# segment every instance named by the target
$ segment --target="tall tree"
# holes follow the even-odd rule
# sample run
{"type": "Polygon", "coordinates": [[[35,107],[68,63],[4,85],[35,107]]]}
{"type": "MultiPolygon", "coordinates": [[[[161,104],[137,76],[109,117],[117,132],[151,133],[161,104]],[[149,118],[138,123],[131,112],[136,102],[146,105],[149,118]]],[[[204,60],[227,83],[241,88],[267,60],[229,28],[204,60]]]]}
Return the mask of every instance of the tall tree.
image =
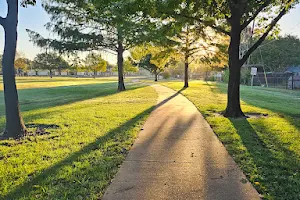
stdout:
{"type": "Polygon", "coordinates": [[[57,70],[65,68],[65,69],[69,67],[69,65],[63,58],[59,56],[55,53],[43,53],[36,55],[36,56],[33,61],[32,65],[34,69],[49,70],[50,76],[52,78],[54,69],[55,70],[57,70]]]}
{"type": "Polygon", "coordinates": [[[218,62],[222,62],[219,55],[222,50],[227,47],[227,43],[225,39],[218,34],[217,34],[212,30],[200,24],[192,25],[185,23],[181,31],[177,33],[172,37],[167,37],[176,44],[171,47],[176,50],[179,55],[179,59],[183,60],[184,66],[184,86],[185,88],[189,87],[189,73],[188,75],[190,65],[193,64],[197,65],[202,64],[210,64],[218,62]],[[222,44],[218,44],[219,41],[222,44]]]}
{"type": "Polygon", "coordinates": [[[117,0],[113,1],[103,0],[92,0],[88,1],[82,0],[53,0],[44,5],[45,9],[51,17],[51,22],[47,24],[48,29],[57,34],[59,38],[59,40],[45,39],[40,35],[32,31],[28,31],[33,41],[39,46],[47,46],[64,51],[79,51],[102,50],[106,50],[114,52],[117,54],[118,72],[118,78],[119,82],[118,86],[118,90],[121,91],[125,90],[123,73],[124,75],[124,60],[123,56],[124,52],[133,46],[142,42],[144,39],[152,36],[148,33],[153,30],[151,24],[148,19],[143,18],[142,13],[136,11],[136,4],[132,1],[117,0]]]}
{"type": "Polygon", "coordinates": [[[85,59],[85,65],[86,69],[93,72],[94,74],[94,78],[96,78],[97,72],[104,72],[106,71],[107,63],[101,56],[101,54],[100,54],[91,53],[87,55],[85,59]]]}
{"type": "MultiPolygon", "coordinates": [[[[9,137],[18,138],[24,136],[26,133],[26,128],[21,115],[19,105],[18,94],[16,86],[14,64],[16,52],[17,38],[18,14],[19,0],[6,0],[8,8],[7,15],[6,17],[0,17],[0,24],[4,29],[5,36],[5,40],[4,51],[2,59],[2,68],[3,74],[4,94],[5,103],[6,119],[6,127],[4,133],[4,137],[9,137]]],[[[36,1],[32,0],[26,0],[21,2],[24,7],[29,4],[34,5],[36,1]]]]}
{"type": "Polygon", "coordinates": [[[227,106],[223,116],[236,118],[245,116],[241,109],[240,102],[240,73],[242,65],[247,61],[249,57],[274,29],[281,18],[300,1],[296,0],[284,0],[280,1],[274,0],[226,0],[222,1],[200,0],[192,0],[190,1],[178,0],[152,1],[140,0],[142,2],[141,6],[144,12],[161,19],[166,19],[171,18],[196,22],[212,28],[217,31],[230,37],[230,43],[228,51],[229,61],[229,74],[228,93],[227,106]],[[241,34],[243,30],[249,27],[254,20],[258,22],[255,28],[259,30],[259,35],[257,40],[253,42],[249,48],[244,52],[240,52],[241,40],[241,34]],[[147,7],[155,7],[148,12],[147,7]]]}

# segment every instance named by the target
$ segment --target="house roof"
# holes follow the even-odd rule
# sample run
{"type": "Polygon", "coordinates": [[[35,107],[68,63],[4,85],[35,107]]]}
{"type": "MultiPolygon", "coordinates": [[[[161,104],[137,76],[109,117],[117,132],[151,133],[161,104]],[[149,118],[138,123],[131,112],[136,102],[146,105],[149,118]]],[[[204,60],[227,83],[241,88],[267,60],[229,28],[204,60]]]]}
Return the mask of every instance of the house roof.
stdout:
{"type": "Polygon", "coordinates": [[[300,71],[300,66],[292,66],[288,67],[284,72],[287,73],[299,73],[300,71]]]}

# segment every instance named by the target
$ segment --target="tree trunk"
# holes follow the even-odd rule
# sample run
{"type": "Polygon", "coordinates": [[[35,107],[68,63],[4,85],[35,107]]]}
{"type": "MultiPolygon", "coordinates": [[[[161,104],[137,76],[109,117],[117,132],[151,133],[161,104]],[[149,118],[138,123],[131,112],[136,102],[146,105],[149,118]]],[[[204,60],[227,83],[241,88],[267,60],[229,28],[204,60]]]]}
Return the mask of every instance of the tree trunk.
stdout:
{"type": "Polygon", "coordinates": [[[3,58],[2,62],[3,70],[4,97],[5,101],[6,119],[6,128],[4,133],[4,137],[11,138],[20,138],[26,134],[26,128],[23,121],[22,117],[20,113],[19,105],[17,87],[16,89],[15,74],[14,63],[16,51],[17,35],[18,13],[18,0],[7,0],[8,6],[8,12],[4,27],[5,35],[5,42],[3,58]]]}
{"type": "Polygon", "coordinates": [[[155,78],[155,82],[159,81],[158,80],[158,74],[156,70],[154,73],[155,78]]]}
{"type": "Polygon", "coordinates": [[[189,68],[188,58],[186,55],[185,60],[185,67],[184,82],[184,88],[188,88],[189,86],[188,68],[189,68]]]}
{"type": "Polygon", "coordinates": [[[96,70],[94,70],[94,80],[96,77],[96,70]]]}
{"type": "Polygon", "coordinates": [[[118,64],[118,91],[125,91],[126,89],[125,90],[124,79],[124,70],[123,66],[124,60],[123,56],[124,50],[122,42],[119,39],[118,46],[118,51],[117,49],[118,57],[118,62],[117,60],[118,64]]]}
{"type": "Polygon", "coordinates": [[[54,77],[52,75],[52,70],[50,68],[49,72],[50,70],[50,78],[54,77]]]}
{"type": "Polygon", "coordinates": [[[234,118],[245,117],[245,116],[241,109],[240,102],[240,88],[241,68],[242,64],[239,58],[239,49],[241,37],[241,35],[240,18],[236,17],[233,14],[231,21],[231,34],[230,38],[231,38],[228,52],[229,56],[229,79],[228,88],[227,107],[224,114],[225,117],[230,117],[234,118]]]}

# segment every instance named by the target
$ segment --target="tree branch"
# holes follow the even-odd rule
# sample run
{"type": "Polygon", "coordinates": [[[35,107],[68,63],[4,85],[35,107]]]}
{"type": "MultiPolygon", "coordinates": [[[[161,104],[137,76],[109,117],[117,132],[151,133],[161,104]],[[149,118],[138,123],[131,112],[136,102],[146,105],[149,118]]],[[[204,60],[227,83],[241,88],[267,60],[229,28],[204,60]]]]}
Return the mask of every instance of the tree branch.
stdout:
{"type": "Polygon", "coordinates": [[[241,25],[242,30],[246,28],[258,15],[262,10],[270,4],[271,0],[268,0],[262,4],[258,9],[252,16],[253,17],[251,17],[241,25]]]}
{"type": "Polygon", "coordinates": [[[206,21],[193,17],[181,15],[182,16],[186,18],[195,20],[205,25],[206,26],[207,26],[217,31],[218,32],[220,32],[226,35],[230,36],[230,32],[225,30],[225,29],[222,28],[218,26],[213,25],[208,21],[206,21]]]}
{"type": "Polygon", "coordinates": [[[180,17],[180,16],[188,19],[195,20],[205,25],[206,26],[210,27],[218,32],[220,32],[229,36],[230,36],[230,32],[228,31],[227,31],[221,27],[217,26],[211,24],[211,22],[202,20],[198,18],[184,15],[175,13],[162,13],[165,14],[176,15],[180,17]]]}
{"type": "Polygon", "coordinates": [[[246,53],[240,61],[242,65],[243,64],[244,64],[252,53],[259,47],[268,35],[273,29],[277,23],[287,12],[288,8],[285,7],[277,16],[278,17],[274,18],[265,32],[259,39],[246,53]]]}
{"type": "Polygon", "coordinates": [[[4,28],[5,21],[5,18],[4,18],[0,16],[0,26],[1,24],[4,28]]]}

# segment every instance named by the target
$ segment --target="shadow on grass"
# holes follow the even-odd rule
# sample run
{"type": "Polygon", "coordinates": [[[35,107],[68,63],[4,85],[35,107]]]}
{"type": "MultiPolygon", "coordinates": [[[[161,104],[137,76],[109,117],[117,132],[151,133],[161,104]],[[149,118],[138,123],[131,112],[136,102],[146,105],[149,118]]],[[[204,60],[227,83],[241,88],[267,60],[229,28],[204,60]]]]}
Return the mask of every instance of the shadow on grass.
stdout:
{"type": "MultiPolygon", "coordinates": [[[[94,98],[108,96],[117,93],[117,82],[107,83],[92,84],[69,86],[65,86],[46,88],[25,89],[19,90],[20,107],[22,112],[34,110],[39,109],[43,109],[48,108],[65,105],[94,98]]],[[[5,116],[4,107],[4,101],[1,101],[0,104],[1,107],[0,112],[0,117],[5,116]]],[[[131,90],[143,87],[146,87],[142,85],[135,85],[133,86],[128,86],[126,90],[131,90]]],[[[4,92],[0,93],[0,100],[3,96],[3,93],[4,92]]]]}
{"type": "Polygon", "coordinates": [[[114,158],[111,156],[96,158],[92,158],[92,160],[88,160],[92,166],[75,170],[75,162],[85,162],[85,159],[92,155],[94,151],[103,151],[103,155],[112,154],[118,154],[122,157],[122,152],[108,152],[111,150],[107,146],[110,142],[114,142],[117,137],[119,141],[125,141],[129,136],[127,132],[134,128],[139,121],[143,119],[152,111],[154,107],[151,107],[115,129],[100,137],[94,142],[84,147],[79,151],[72,154],[65,159],[55,164],[51,168],[46,169],[18,187],[13,191],[6,195],[1,199],[18,199],[22,198],[29,199],[34,196],[38,199],[42,199],[47,198],[49,194],[39,188],[50,187],[52,191],[50,196],[53,195],[58,199],[65,198],[73,193],[84,196],[89,195],[89,189],[91,193],[96,188],[99,195],[113,177],[122,160],[120,157],[114,158]],[[59,174],[63,171],[66,166],[74,169],[73,173],[68,177],[69,181],[63,178],[59,178],[59,174]],[[97,170],[101,170],[105,172],[107,177],[96,177],[97,173],[97,170]],[[81,180],[76,182],[75,179],[82,179],[82,177],[86,177],[91,183],[82,184],[81,180]],[[106,184],[102,185],[99,182],[99,185],[93,184],[96,181],[100,182],[105,180],[106,184]],[[90,187],[92,188],[83,188],[81,187],[90,187]],[[112,174],[110,170],[114,171],[112,174]],[[98,180],[102,178],[103,180],[98,180]]]}
{"type": "Polygon", "coordinates": [[[177,92],[176,94],[163,101],[158,104],[147,109],[123,124],[107,133],[107,134],[96,139],[96,141],[85,146],[80,150],[73,153],[63,160],[46,169],[39,173],[28,176],[29,180],[20,185],[0,199],[15,199],[54,199],[99,199],[103,194],[104,190],[117,172],[119,166],[125,158],[127,150],[124,151],[117,143],[121,143],[128,142],[131,136],[130,131],[134,130],[141,120],[145,119],[153,110],[158,108],[179,94],[181,92],[177,92]],[[76,167],[81,165],[78,163],[88,163],[90,164],[86,167],[76,167]],[[62,173],[70,173],[63,177],[62,173]]]}
{"type": "MultiPolygon", "coordinates": [[[[294,113],[295,109],[291,114],[291,110],[287,109],[286,105],[293,106],[294,103],[294,106],[298,104],[298,100],[293,99],[291,95],[290,99],[284,98],[287,96],[281,91],[275,91],[264,89],[257,89],[246,86],[241,86],[241,100],[250,105],[261,108],[270,110],[273,112],[280,114],[284,114],[288,115],[292,117],[299,115],[299,120],[300,118],[300,112],[298,113],[294,113]],[[266,93],[267,92],[281,93],[283,95],[281,100],[271,95],[266,93]]],[[[208,85],[213,93],[227,94],[227,88],[225,84],[218,83],[214,85],[206,84],[204,85],[208,85]]]]}
{"type": "MultiPolygon", "coordinates": [[[[249,88],[241,88],[241,100],[248,104],[249,105],[264,109],[266,109],[278,114],[278,115],[282,117],[299,130],[300,130],[300,113],[299,106],[298,102],[292,99],[287,99],[283,97],[283,99],[277,99],[271,95],[266,95],[263,93],[267,90],[266,89],[262,90],[257,90],[249,88]],[[253,92],[245,91],[242,90],[249,89],[253,90],[253,92]]],[[[211,91],[216,94],[227,94],[226,87],[226,86],[227,85],[218,83],[214,85],[209,84],[209,83],[204,84],[208,86],[209,86],[211,91]]],[[[268,89],[267,92],[271,92],[268,89]]],[[[275,92],[277,91],[272,91],[275,92]]]]}
{"type": "Polygon", "coordinates": [[[285,144],[264,125],[263,121],[260,121],[251,126],[247,120],[248,119],[229,119],[237,131],[237,132],[240,137],[243,144],[246,148],[246,152],[240,152],[239,145],[231,145],[238,156],[244,172],[248,172],[247,177],[253,182],[257,182],[256,187],[260,193],[268,194],[276,199],[298,199],[300,192],[299,186],[300,182],[300,170],[299,172],[300,161],[299,156],[293,152],[289,150],[289,144],[285,144]],[[264,134],[257,134],[262,133],[264,134]]]}

